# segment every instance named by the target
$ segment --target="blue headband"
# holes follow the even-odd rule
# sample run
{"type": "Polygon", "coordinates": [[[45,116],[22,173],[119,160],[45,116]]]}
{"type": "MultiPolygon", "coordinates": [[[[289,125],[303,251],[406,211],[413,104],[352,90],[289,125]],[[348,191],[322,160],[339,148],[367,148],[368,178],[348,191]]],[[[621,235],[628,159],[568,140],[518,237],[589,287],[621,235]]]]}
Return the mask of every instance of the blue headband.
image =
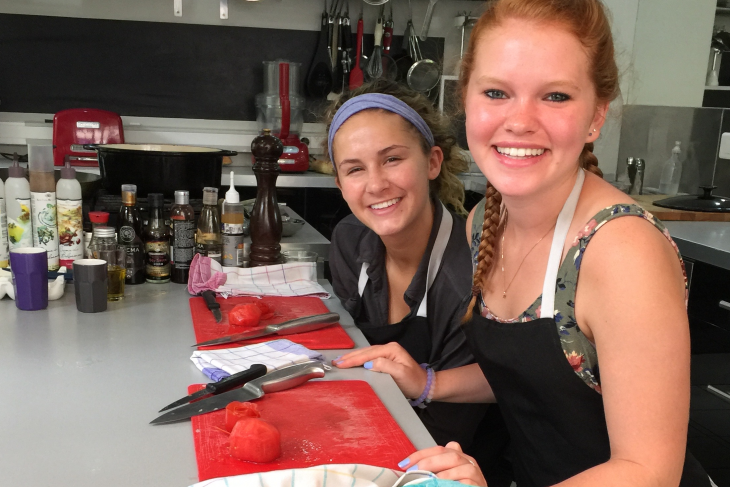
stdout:
{"type": "Polygon", "coordinates": [[[336,113],[331,123],[328,136],[329,156],[332,163],[334,166],[333,149],[333,143],[335,135],[344,122],[354,115],[364,110],[375,108],[386,110],[399,115],[403,118],[411,123],[424,137],[432,148],[435,144],[434,138],[430,129],[422,117],[412,108],[407,104],[394,96],[378,93],[371,93],[354,97],[345,102],[336,113]]]}

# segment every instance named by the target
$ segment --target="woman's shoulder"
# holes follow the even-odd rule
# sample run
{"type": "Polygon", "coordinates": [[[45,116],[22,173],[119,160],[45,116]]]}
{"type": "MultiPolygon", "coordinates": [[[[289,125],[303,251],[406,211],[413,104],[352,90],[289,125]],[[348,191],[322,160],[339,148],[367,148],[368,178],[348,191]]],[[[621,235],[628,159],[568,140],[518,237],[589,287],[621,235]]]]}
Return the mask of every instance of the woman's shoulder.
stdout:
{"type": "Polygon", "coordinates": [[[332,244],[342,244],[346,242],[355,243],[365,235],[369,233],[374,233],[370,229],[356,218],[354,214],[348,215],[338,222],[333,231],[332,236],[332,244]]]}

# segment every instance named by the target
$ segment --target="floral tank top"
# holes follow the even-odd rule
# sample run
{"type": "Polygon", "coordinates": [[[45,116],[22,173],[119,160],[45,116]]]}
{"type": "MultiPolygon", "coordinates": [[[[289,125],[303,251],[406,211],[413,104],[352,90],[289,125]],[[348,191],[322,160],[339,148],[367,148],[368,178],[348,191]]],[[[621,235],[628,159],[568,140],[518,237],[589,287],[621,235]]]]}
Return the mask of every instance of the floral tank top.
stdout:
{"type": "MultiPolygon", "coordinates": [[[[557,326],[557,331],[566,358],[575,372],[586,384],[597,392],[601,394],[598,358],[595,345],[583,334],[577,324],[575,316],[575,298],[579,273],[583,254],[592,236],[604,225],[615,218],[625,216],[635,216],[643,218],[653,224],[669,241],[677,253],[681,263],[685,281],[686,299],[688,294],[686,274],[679,250],[664,225],[651,214],[638,205],[617,204],[606,208],[597,213],[576,236],[558,271],[556,286],[554,318],[557,326]]],[[[482,300],[480,303],[481,315],[486,318],[504,323],[533,321],[539,318],[541,309],[542,296],[540,296],[523,312],[515,319],[501,319],[493,314],[482,300]]],[[[479,244],[481,237],[482,223],[480,218],[473,218],[471,230],[471,248],[473,265],[476,270],[479,244]]],[[[474,215],[483,215],[485,202],[484,198],[477,205],[474,215]]]]}

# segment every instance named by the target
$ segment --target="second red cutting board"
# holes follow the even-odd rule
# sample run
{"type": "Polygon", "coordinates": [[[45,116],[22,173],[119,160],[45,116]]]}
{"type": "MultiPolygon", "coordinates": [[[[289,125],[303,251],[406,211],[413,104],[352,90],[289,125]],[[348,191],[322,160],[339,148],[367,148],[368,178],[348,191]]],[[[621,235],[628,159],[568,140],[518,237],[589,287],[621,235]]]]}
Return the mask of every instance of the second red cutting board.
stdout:
{"type": "MultiPolygon", "coordinates": [[[[200,481],[221,477],[294,468],[303,468],[325,464],[341,464],[356,463],[398,469],[397,463],[414,452],[415,448],[366,381],[314,381],[292,389],[268,394],[256,401],[263,419],[275,425],[281,433],[282,456],[273,462],[262,464],[237,460],[229,455],[229,435],[225,430],[225,410],[192,417],[192,426],[200,481]]],[[[200,389],[201,385],[189,386],[190,394],[200,389]]]]}
{"type": "MultiPolygon", "coordinates": [[[[260,298],[245,296],[225,299],[221,298],[215,298],[221,307],[222,321],[217,323],[202,297],[194,297],[189,300],[193,324],[197,343],[236,334],[251,329],[228,324],[228,314],[233,307],[240,304],[252,303],[260,298]]],[[[202,349],[215,349],[235,347],[285,338],[311,349],[319,350],[338,349],[353,349],[355,344],[338,322],[332,326],[309,332],[284,336],[273,335],[220,346],[200,347],[202,349]]],[[[330,311],[318,297],[263,297],[262,300],[268,304],[275,310],[275,314],[272,318],[261,321],[260,326],[265,326],[312,315],[326,313],[330,311]]]]}

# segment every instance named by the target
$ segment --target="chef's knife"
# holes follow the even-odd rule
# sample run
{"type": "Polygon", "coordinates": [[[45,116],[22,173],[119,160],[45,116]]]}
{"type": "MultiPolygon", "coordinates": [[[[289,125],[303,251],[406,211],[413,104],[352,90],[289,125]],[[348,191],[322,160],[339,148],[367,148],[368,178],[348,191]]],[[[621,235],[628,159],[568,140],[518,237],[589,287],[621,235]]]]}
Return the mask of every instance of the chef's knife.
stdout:
{"type": "Polygon", "coordinates": [[[300,318],[252,330],[229,336],[211,340],[195,344],[193,347],[211,346],[231,343],[249,339],[257,338],[273,334],[282,335],[288,335],[312,331],[329,326],[339,321],[340,317],[338,313],[328,313],[300,318]]]}
{"type": "Polygon", "coordinates": [[[216,300],[215,296],[215,292],[211,290],[207,290],[202,292],[202,297],[203,297],[208,308],[212,313],[217,322],[221,322],[222,318],[220,308],[220,304],[216,300]]]}
{"type": "Polygon", "coordinates": [[[164,414],[154,420],[149,424],[161,424],[180,421],[202,414],[225,408],[228,404],[234,401],[249,401],[260,398],[266,393],[277,392],[297,386],[313,378],[321,378],[325,376],[324,365],[318,361],[309,361],[304,363],[294,365],[276,370],[257,379],[252,380],[240,388],[219,394],[175,409],[164,414]]]}
{"type": "Polygon", "coordinates": [[[217,382],[208,383],[205,388],[192,394],[182,398],[162,408],[159,412],[161,412],[192,402],[206,395],[214,395],[226,392],[236,387],[258,378],[266,374],[267,370],[266,366],[262,364],[254,364],[248,369],[224,378],[217,382]]]}

